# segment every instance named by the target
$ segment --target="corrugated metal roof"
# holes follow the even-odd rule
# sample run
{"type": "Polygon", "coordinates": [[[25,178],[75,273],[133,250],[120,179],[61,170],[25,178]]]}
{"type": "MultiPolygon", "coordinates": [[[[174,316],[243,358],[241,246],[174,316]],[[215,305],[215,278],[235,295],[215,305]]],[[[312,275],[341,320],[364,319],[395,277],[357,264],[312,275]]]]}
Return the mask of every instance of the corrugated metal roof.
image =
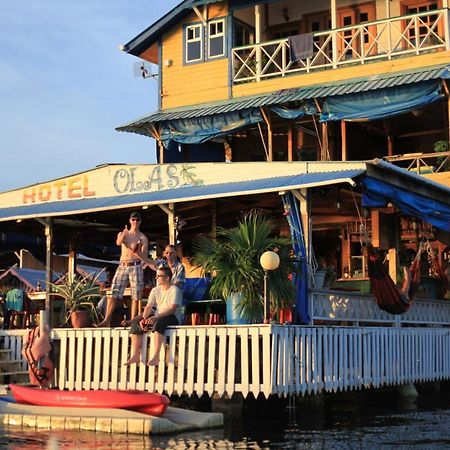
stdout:
{"type": "Polygon", "coordinates": [[[365,173],[365,168],[336,171],[308,173],[234,182],[200,186],[183,186],[178,188],[109,197],[53,202],[6,208],[0,209],[0,221],[14,220],[41,217],[52,217],[106,210],[118,209],[128,207],[188,201],[203,199],[256,194],[309,187],[349,182],[354,178],[365,173]]]}
{"type": "Polygon", "coordinates": [[[201,117],[276,104],[282,104],[297,101],[358,93],[394,87],[407,84],[422,82],[435,79],[450,79],[450,66],[446,64],[437,66],[401,72],[385,74],[379,74],[368,77],[344,81],[279,91],[266,95],[255,96],[175,109],[156,112],[119,127],[115,130],[151,135],[146,128],[149,124],[181,119],[201,117]]]}

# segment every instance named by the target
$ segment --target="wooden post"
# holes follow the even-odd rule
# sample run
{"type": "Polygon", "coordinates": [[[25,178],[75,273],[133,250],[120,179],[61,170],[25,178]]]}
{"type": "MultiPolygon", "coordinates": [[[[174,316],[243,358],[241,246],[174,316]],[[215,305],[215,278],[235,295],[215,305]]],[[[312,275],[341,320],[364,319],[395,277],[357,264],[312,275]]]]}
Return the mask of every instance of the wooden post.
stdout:
{"type": "Polygon", "coordinates": [[[293,126],[291,125],[289,125],[288,132],[288,137],[287,135],[288,140],[287,145],[288,155],[288,161],[291,162],[293,161],[293,126]]]}
{"type": "Polygon", "coordinates": [[[52,269],[53,247],[53,219],[49,217],[45,219],[46,252],[46,288],[45,311],[45,323],[39,325],[43,326],[48,325],[51,329],[53,322],[53,296],[50,295],[51,289],[50,283],[52,282],[52,269]]]}
{"type": "Polygon", "coordinates": [[[394,282],[395,284],[397,281],[397,262],[398,256],[397,249],[393,248],[390,248],[388,252],[389,258],[389,275],[394,282]]]}
{"type": "Polygon", "coordinates": [[[325,121],[323,124],[322,122],[322,144],[320,157],[320,161],[326,161],[330,158],[328,158],[329,153],[328,148],[328,125],[325,121]]]}
{"type": "Polygon", "coordinates": [[[388,156],[393,156],[394,152],[393,144],[393,140],[392,135],[389,134],[387,137],[388,151],[388,156]]]}
{"type": "Polygon", "coordinates": [[[270,117],[262,107],[260,109],[263,116],[263,118],[267,126],[268,134],[268,142],[267,157],[267,161],[273,161],[273,137],[271,124],[270,119],[270,117]]]}
{"type": "Polygon", "coordinates": [[[343,161],[347,161],[348,157],[347,152],[347,129],[345,120],[341,120],[341,160],[343,161]]]}
{"type": "Polygon", "coordinates": [[[260,82],[260,77],[262,69],[262,53],[260,45],[261,41],[261,5],[255,5],[255,38],[257,47],[256,50],[256,80],[260,82]]]}

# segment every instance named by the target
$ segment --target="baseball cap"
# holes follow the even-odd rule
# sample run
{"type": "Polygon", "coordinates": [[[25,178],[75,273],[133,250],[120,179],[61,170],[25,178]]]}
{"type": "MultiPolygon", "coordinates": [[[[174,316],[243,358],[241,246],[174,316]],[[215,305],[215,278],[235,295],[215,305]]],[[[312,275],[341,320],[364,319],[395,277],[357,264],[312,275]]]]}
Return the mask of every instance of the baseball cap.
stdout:
{"type": "Polygon", "coordinates": [[[141,220],[141,214],[139,212],[135,211],[130,214],[130,219],[137,219],[141,220]]]}

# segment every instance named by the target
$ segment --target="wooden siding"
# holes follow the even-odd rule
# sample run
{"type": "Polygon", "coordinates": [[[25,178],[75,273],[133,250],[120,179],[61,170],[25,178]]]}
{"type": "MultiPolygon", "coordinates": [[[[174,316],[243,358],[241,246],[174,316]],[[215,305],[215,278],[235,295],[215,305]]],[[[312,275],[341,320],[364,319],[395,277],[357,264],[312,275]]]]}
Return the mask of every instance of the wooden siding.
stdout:
{"type": "Polygon", "coordinates": [[[448,63],[450,52],[437,52],[424,55],[403,58],[364,65],[358,65],[332,70],[316,71],[312,73],[275,78],[257,83],[249,83],[233,86],[233,97],[237,98],[244,96],[263,94],[285,89],[302,87],[324,83],[337,82],[359,77],[366,77],[379,74],[410,70],[419,68],[448,63]]]}
{"type": "MultiPolygon", "coordinates": [[[[183,35],[184,26],[189,23],[199,23],[199,18],[193,13],[170,32],[164,35],[162,47],[162,108],[164,109],[228,99],[228,59],[226,58],[195,64],[183,65],[183,48],[184,44],[183,35]],[[169,67],[164,63],[168,60],[172,61],[169,67]]],[[[209,20],[221,17],[227,17],[228,11],[226,5],[209,5],[208,15],[209,20]]]]}

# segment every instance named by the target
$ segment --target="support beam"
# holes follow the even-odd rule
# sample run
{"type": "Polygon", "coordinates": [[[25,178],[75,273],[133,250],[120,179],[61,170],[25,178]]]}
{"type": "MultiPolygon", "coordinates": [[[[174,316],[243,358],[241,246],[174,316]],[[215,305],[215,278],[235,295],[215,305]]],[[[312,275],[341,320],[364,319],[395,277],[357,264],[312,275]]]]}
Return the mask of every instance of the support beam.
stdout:
{"type": "Polygon", "coordinates": [[[293,160],[293,126],[289,124],[287,140],[288,138],[287,147],[287,158],[289,162],[292,162],[293,160]]]}
{"type": "Polygon", "coordinates": [[[347,149],[347,129],[345,120],[341,120],[341,150],[342,148],[341,155],[341,159],[342,161],[346,161],[348,160],[347,149]]]}
{"type": "Polygon", "coordinates": [[[260,77],[262,69],[262,55],[261,48],[259,45],[261,42],[261,5],[255,5],[255,38],[257,46],[256,49],[256,80],[260,82],[260,77]]]}
{"type": "Polygon", "coordinates": [[[261,112],[263,116],[265,122],[267,126],[268,132],[267,154],[267,161],[273,161],[273,137],[272,128],[270,120],[270,117],[262,107],[261,108],[261,112]]]}
{"type": "Polygon", "coordinates": [[[206,23],[205,14],[202,14],[198,8],[197,6],[193,6],[193,10],[201,21],[204,26],[206,26],[206,23]]]}
{"type": "Polygon", "coordinates": [[[388,156],[393,156],[394,152],[393,139],[392,135],[388,135],[387,138],[388,152],[388,156]]]}
{"type": "Polygon", "coordinates": [[[336,29],[337,27],[337,13],[336,0],[331,0],[331,7],[330,5],[331,13],[331,19],[332,39],[332,54],[333,68],[337,68],[337,61],[338,57],[337,50],[338,52],[337,37],[336,29]]]}
{"type": "Polygon", "coordinates": [[[322,123],[322,142],[320,156],[320,161],[327,161],[330,159],[329,156],[329,150],[328,145],[329,147],[328,136],[328,124],[329,123],[326,122],[322,123]]]}
{"type": "Polygon", "coordinates": [[[167,205],[159,204],[158,206],[167,214],[168,218],[168,230],[169,244],[172,245],[176,245],[177,235],[176,225],[175,220],[175,207],[174,203],[171,203],[167,205]]]}
{"type": "Polygon", "coordinates": [[[51,329],[53,322],[53,296],[49,294],[51,293],[52,271],[53,245],[53,219],[49,217],[43,220],[38,220],[45,226],[46,246],[46,291],[45,306],[44,323],[39,324],[42,327],[48,325],[51,329]]]}

